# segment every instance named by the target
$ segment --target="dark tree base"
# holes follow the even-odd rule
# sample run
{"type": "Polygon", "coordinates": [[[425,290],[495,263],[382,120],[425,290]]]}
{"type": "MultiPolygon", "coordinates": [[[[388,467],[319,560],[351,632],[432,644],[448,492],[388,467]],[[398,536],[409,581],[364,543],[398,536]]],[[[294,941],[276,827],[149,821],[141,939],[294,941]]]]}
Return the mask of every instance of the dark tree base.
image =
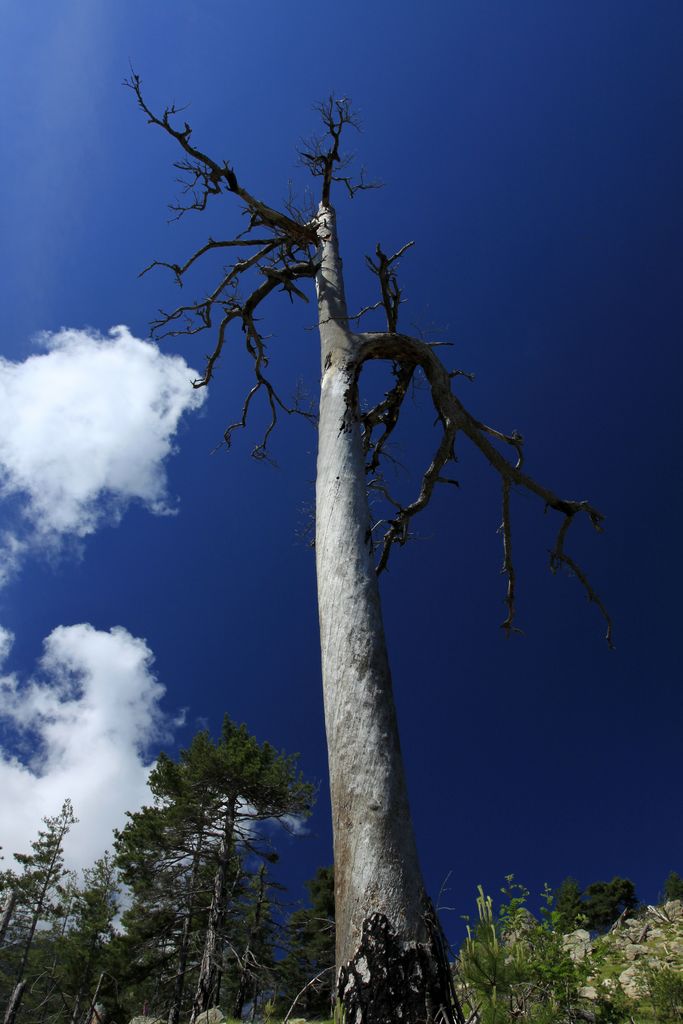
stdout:
{"type": "Polygon", "coordinates": [[[373,913],[364,921],[360,946],[351,961],[340,970],[337,995],[339,1005],[343,1010],[344,1024],[457,1024],[461,1017],[455,1001],[450,972],[439,930],[429,927],[429,942],[407,944],[398,940],[387,918],[379,913],[373,913]]]}

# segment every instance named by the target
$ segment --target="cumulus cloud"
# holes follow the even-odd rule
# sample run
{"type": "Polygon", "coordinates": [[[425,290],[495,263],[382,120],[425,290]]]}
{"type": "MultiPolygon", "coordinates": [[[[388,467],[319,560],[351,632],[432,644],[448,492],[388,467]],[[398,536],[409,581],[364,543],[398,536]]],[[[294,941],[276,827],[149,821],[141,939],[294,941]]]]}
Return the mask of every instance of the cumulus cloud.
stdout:
{"type": "MultiPolygon", "coordinates": [[[[67,865],[76,869],[89,865],[111,845],[111,830],[124,824],[126,810],[134,810],[150,800],[146,782],[150,768],[148,753],[150,743],[161,740],[169,725],[159,706],[165,689],[152,672],[153,655],[146,643],[119,626],[103,632],[87,624],[57,627],[44,642],[44,652],[35,675],[23,681],[15,674],[0,675],[0,706],[6,733],[12,737],[11,750],[0,746],[0,839],[6,855],[27,851],[41,824],[42,816],[57,814],[65,798],[71,798],[78,821],[66,842],[67,865]]],[[[0,626],[0,670],[11,651],[12,635],[0,626]]]]}
{"type": "Polygon", "coordinates": [[[66,329],[40,336],[41,352],[17,364],[0,358],[0,497],[13,500],[20,526],[0,539],[0,583],[14,572],[28,547],[56,547],[68,536],[85,537],[106,521],[116,521],[131,501],[138,500],[157,515],[172,511],[164,463],[173,450],[173,439],[183,414],[200,406],[206,394],[189,387],[196,374],[181,357],[164,354],[152,343],[135,338],[125,326],[117,326],[105,337],[93,331],[66,329]]]}

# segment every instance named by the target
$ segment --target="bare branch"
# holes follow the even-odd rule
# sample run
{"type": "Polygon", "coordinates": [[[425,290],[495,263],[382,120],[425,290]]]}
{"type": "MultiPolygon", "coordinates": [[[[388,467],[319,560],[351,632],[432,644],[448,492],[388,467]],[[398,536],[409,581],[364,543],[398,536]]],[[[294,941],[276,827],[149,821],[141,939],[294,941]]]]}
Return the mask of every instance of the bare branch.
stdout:
{"type": "Polygon", "coordinates": [[[344,184],[352,199],[356,192],[381,187],[381,182],[366,182],[364,168],[360,173],[360,178],[357,182],[349,176],[340,174],[352,161],[353,156],[340,154],[340,141],[343,129],[348,125],[360,131],[360,122],[347,97],[336,98],[331,96],[314,107],[321,117],[326,134],[320,136],[316,135],[302,141],[299,151],[300,162],[308,169],[313,176],[322,178],[321,203],[326,207],[330,207],[330,195],[332,183],[337,182],[344,184]]]}
{"type": "MultiPolygon", "coordinates": [[[[602,601],[591,585],[585,573],[572,557],[566,554],[564,550],[564,544],[569,528],[573,521],[573,516],[568,515],[561,524],[555,545],[550,554],[550,566],[553,573],[557,572],[561,565],[565,565],[573,575],[577,577],[584,588],[589,600],[596,605],[605,620],[607,628],[605,638],[610,649],[614,649],[613,636],[613,626],[611,618],[602,601]]],[[[593,523],[597,530],[602,527],[593,523]]]]}
{"type": "Polygon", "coordinates": [[[177,285],[182,286],[182,277],[194,262],[208,251],[220,248],[244,246],[262,246],[270,244],[273,239],[263,238],[238,238],[232,240],[216,241],[210,238],[206,243],[190,256],[184,264],[180,265],[157,260],[153,261],[140,272],[138,276],[143,277],[147,272],[156,267],[165,267],[174,273],[177,285]]]}
{"type": "Polygon", "coordinates": [[[415,370],[415,364],[394,363],[393,371],[396,382],[394,386],[376,406],[361,416],[363,451],[371,454],[367,467],[368,472],[376,472],[386,444],[398,421],[402,404],[407,392],[415,370]],[[372,435],[374,428],[381,425],[383,431],[378,440],[373,442],[372,435]]]}
{"type": "Polygon", "coordinates": [[[410,241],[389,258],[383,251],[379,242],[376,247],[377,264],[370,256],[366,256],[366,262],[373,273],[379,277],[382,298],[381,302],[384,307],[387,318],[387,331],[395,332],[397,327],[399,307],[401,302],[401,291],[398,285],[395,265],[401,256],[414,245],[414,241],[410,241]]]}
{"type": "MultiPolygon", "coordinates": [[[[522,437],[516,432],[506,434],[484,424],[471,415],[452,391],[450,375],[431,347],[424,342],[402,334],[388,332],[383,334],[361,334],[362,344],[358,367],[358,373],[364,362],[371,359],[386,359],[405,367],[421,367],[430,386],[431,396],[442,431],[435,453],[423,476],[419,493],[413,502],[401,508],[388,523],[377,568],[378,573],[386,569],[393,544],[403,545],[408,540],[411,519],[429,503],[436,484],[447,481],[442,472],[447,463],[455,460],[454,445],[458,431],[464,433],[499,475],[503,485],[503,520],[501,528],[504,547],[503,570],[508,579],[506,602],[509,613],[502,627],[509,631],[513,629],[515,580],[512,556],[509,497],[512,486],[520,487],[541,498],[545,506],[561,513],[564,518],[549,562],[554,572],[563,564],[577,577],[591,602],[596,604],[607,623],[607,643],[612,647],[612,624],[606,609],[581,568],[563,548],[569,526],[577,515],[586,514],[597,533],[602,531],[603,515],[587,502],[563,499],[522,470],[522,437]],[[513,465],[491,441],[490,437],[515,449],[517,457],[513,465]]],[[[396,401],[391,412],[396,413],[396,401]]]]}
{"type": "Polygon", "coordinates": [[[309,244],[315,244],[315,234],[312,228],[293,219],[260,201],[240,185],[234,170],[227,161],[219,162],[196,147],[191,141],[192,129],[188,122],[184,120],[182,128],[175,127],[171,120],[181,114],[181,109],[173,105],[164,109],[163,114],[157,116],[147,104],[143,96],[140,76],[131,68],[131,77],[123,83],[135,93],[138,104],[148,118],[148,122],[161,128],[177,142],[189,158],[178,161],[175,166],[187,176],[182,180],[183,192],[192,198],[187,205],[181,203],[171,206],[180,217],[187,210],[204,210],[210,196],[220,194],[225,191],[234,193],[242,199],[250,212],[253,226],[260,224],[282,233],[291,239],[298,239],[309,244]]]}
{"type": "Polygon", "coordinates": [[[507,477],[503,477],[502,484],[502,521],[499,530],[503,537],[503,549],[504,557],[501,572],[507,576],[507,590],[506,595],[507,617],[501,625],[509,637],[511,632],[522,632],[513,625],[515,613],[515,572],[512,557],[512,541],[509,504],[511,483],[507,477]]]}

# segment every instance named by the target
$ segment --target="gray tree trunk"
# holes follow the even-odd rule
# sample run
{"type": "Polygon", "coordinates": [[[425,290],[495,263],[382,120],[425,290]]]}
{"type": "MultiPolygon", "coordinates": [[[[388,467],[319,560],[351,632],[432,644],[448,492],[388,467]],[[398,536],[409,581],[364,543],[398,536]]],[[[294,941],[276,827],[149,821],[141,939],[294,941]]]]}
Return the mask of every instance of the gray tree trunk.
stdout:
{"type": "Polygon", "coordinates": [[[193,1024],[199,1014],[217,1005],[219,996],[221,973],[220,959],[222,954],[223,928],[227,897],[228,868],[233,847],[233,838],[235,819],[235,800],[231,800],[226,808],[216,870],[202,958],[194,1000],[189,1023],[193,1024]]]}
{"type": "Polygon", "coordinates": [[[17,897],[17,893],[16,889],[12,889],[8,896],[0,918],[0,943],[3,943],[10,923],[16,902],[17,897]]]}
{"type": "Polygon", "coordinates": [[[316,495],[316,551],[322,666],[334,837],[338,998],[345,1008],[348,1024],[434,1020],[441,1006],[448,1002],[433,939],[410,815],[372,547],[357,391],[361,340],[349,330],[333,209],[320,207],[322,259],[317,278],[322,367],[316,495]]]}
{"type": "Polygon", "coordinates": [[[200,832],[193,858],[186,911],[183,923],[173,995],[168,1017],[168,1024],[179,1024],[185,981],[191,934],[191,929],[195,903],[195,897],[201,857],[202,836],[200,832]]]}
{"type": "Polygon", "coordinates": [[[27,983],[25,979],[21,979],[17,984],[13,990],[8,1003],[4,1017],[3,1024],[14,1024],[18,1014],[23,994],[27,983]]]}

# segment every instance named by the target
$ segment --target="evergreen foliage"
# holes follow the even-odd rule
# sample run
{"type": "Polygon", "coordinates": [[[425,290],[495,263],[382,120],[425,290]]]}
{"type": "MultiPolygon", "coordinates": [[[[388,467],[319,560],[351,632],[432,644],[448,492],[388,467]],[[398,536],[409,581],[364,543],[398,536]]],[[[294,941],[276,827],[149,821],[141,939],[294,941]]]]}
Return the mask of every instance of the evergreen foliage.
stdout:
{"type": "MultiPolygon", "coordinates": [[[[286,915],[278,904],[278,883],[269,877],[269,865],[276,862],[273,822],[289,827],[289,815],[307,814],[313,793],[296,768],[296,759],[280,753],[226,718],[218,741],[201,731],[175,760],[162,753],[149,776],[150,804],[133,813],[115,839],[115,857],[106,854],[78,880],[63,868],[63,841],[76,819],[68,799],[57,817],[47,818],[29,852],[16,855],[20,870],[0,872],[0,993],[8,1024],[120,1024],[141,1013],[175,1024],[191,1022],[201,1010],[219,1004],[231,1020],[281,1021],[295,1001],[292,1018],[328,1020],[334,995],[335,923],[333,867],[320,868],[307,884],[309,904],[286,915]],[[120,890],[125,889],[125,911],[116,926],[120,890]]],[[[636,998],[625,994],[612,973],[616,936],[623,945],[649,926],[631,918],[611,935],[594,939],[590,959],[575,961],[565,935],[579,926],[605,932],[623,912],[638,907],[633,882],[619,877],[582,888],[574,878],[565,879],[554,895],[546,888],[539,921],[528,911],[528,891],[508,877],[499,906],[479,888],[476,917],[452,969],[464,1024],[569,1024],[589,1020],[595,1024],[666,1024],[683,1021],[683,978],[677,962],[643,958],[636,977],[636,998]]],[[[671,871],[663,889],[666,901],[683,896],[683,878],[671,871]]],[[[664,942],[673,949],[680,931],[664,942]]]]}
{"type": "Polygon", "coordinates": [[[56,924],[65,913],[63,898],[67,890],[61,884],[67,877],[63,861],[63,842],[70,829],[76,821],[71,803],[67,798],[57,816],[43,818],[45,828],[39,830],[37,838],[31,844],[31,853],[15,853],[15,859],[21,867],[21,872],[5,871],[0,878],[0,887],[4,893],[13,893],[15,898],[12,916],[9,922],[2,951],[0,993],[7,1007],[6,1024],[11,1024],[19,1013],[22,1003],[36,1004],[49,999],[54,986],[52,970],[50,964],[51,938],[56,924]],[[26,983],[32,975],[36,980],[27,992],[26,983]]]}
{"type": "Polygon", "coordinates": [[[127,932],[120,942],[119,957],[132,963],[131,982],[138,1004],[147,1002],[175,1024],[182,1013],[192,1018],[224,999],[237,1005],[263,989],[265,976],[273,975],[272,925],[266,891],[265,872],[258,872],[256,890],[249,888],[245,858],[276,859],[270,836],[274,822],[288,828],[290,816],[309,813],[313,792],[296,767],[296,758],[279,753],[268,743],[259,744],[243,725],[236,726],[226,715],[219,740],[214,742],[207,731],[199,732],[176,762],[162,754],[149,779],[155,802],[130,815],[128,824],[115,838],[117,862],[134,898],[123,920],[127,932]],[[248,894],[260,893],[254,904],[248,894]]]}
{"type": "Polygon", "coordinates": [[[562,931],[567,933],[579,927],[585,921],[585,917],[581,900],[582,891],[576,879],[568,876],[561,884],[555,894],[555,909],[559,926],[562,931]]]}
{"type": "Polygon", "coordinates": [[[587,927],[592,930],[602,931],[610,927],[624,911],[635,909],[638,903],[634,885],[631,880],[615,876],[610,883],[601,881],[593,883],[585,889],[583,903],[583,911],[586,917],[587,927]]]}
{"type": "Polygon", "coordinates": [[[294,1016],[317,1017],[329,1015],[334,987],[335,939],[334,867],[320,867],[313,878],[306,883],[309,894],[310,906],[294,911],[287,921],[285,942],[288,951],[280,966],[283,989],[280,1002],[284,1013],[288,1010],[295,998],[304,990],[297,1001],[294,1016]]]}
{"type": "Polygon", "coordinates": [[[679,900],[683,900],[683,879],[676,871],[671,871],[666,880],[664,886],[663,896],[665,901],[679,900]]]}

